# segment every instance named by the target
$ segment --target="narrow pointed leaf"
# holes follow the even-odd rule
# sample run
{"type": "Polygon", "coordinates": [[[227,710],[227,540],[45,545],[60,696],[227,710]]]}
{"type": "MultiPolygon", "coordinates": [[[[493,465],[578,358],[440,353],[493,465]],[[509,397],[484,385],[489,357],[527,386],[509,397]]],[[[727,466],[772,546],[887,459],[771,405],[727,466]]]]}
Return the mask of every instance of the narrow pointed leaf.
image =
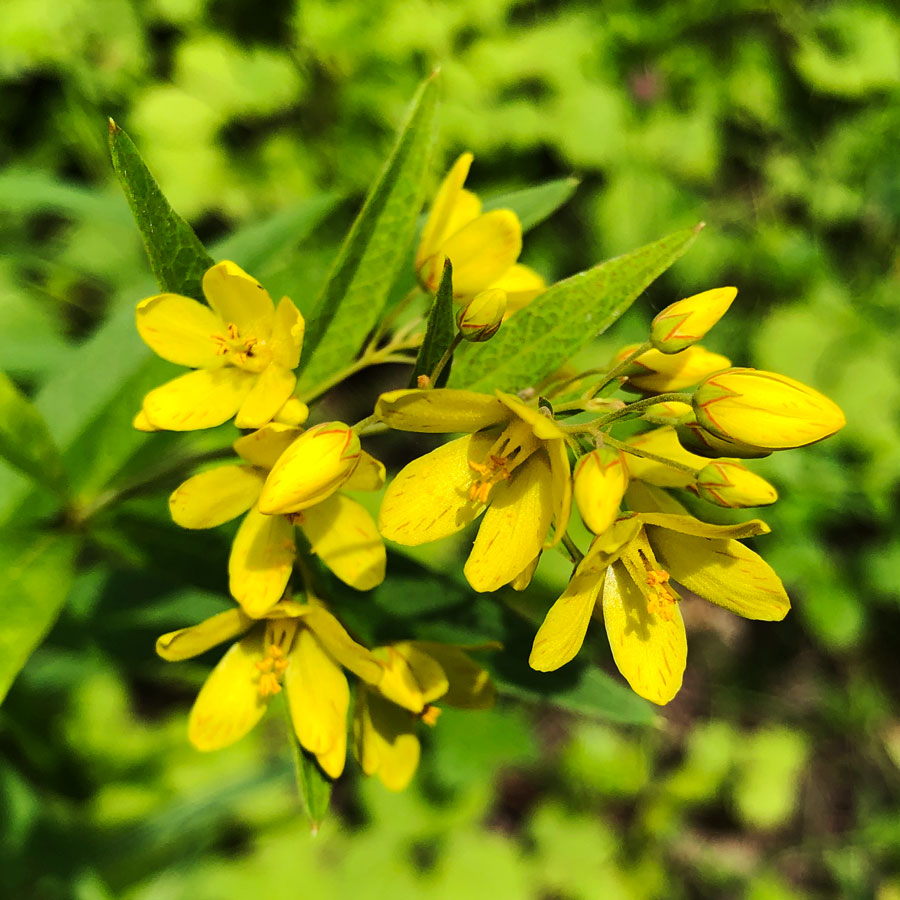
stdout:
{"type": "Polygon", "coordinates": [[[454,387],[491,390],[517,391],[539,382],[616,321],[651,283],[687,251],[700,231],[698,227],[676,232],[653,243],[598,265],[552,286],[509,320],[491,341],[477,347],[460,348],[449,384],[454,387]]]}
{"type": "Polygon", "coordinates": [[[43,533],[7,528],[0,535],[0,620],[3,624],[0,630],[0,702],[4,698],[14,679],[32,652],[52,626],[66,600],[73,575],[74,561],[78,543],[73,535],[43,533]]]}
{"type": "MultiPolygon", "coordinates": [[[[419,375],[429,375],[449,348],[456,334],[453,312],[452,276],[452,264],[448,258],[445,262],[443,275],[428,320],[425,336],[417,357],[415,368],[410,383],[410,387],[416,387],[419,375]]],[[[441,387],[446,383],[449,376],[451,363],[447,362],[434,386],[441,387]]]]}
{"type": "Polygon", "coordinates": [[[286,715],[287,728],[294,764],[294,768],[297,786],[307,814],[313,834],[317,833],[330,805],[332,782],[319,766],[314,756],[306,751],[299,743],[293,728],[289,715],[286,715]]]}
{"type": "Polygon", "coordinates": [[[188,223],[173,210],[127,134],[110,119],[109,130],[109,147],[114,169],[119,179],[143,239],[152,270],[162,291],[178,293],[202,300],[201,281],[202,275],[214,262],[188,223]]]}
{"type": "Polygon", "coordinates": [[[353,358],[382,313],[391,287],[408,259],[408,251],[424,198],[423,194],[433,149],[437,95],[437,77],[433,75],[424,82],[414,100],[409,117],[380,176],[371,190],[343,245],[307,326],[300,379],[300,393],[342,368],[353,358]]]}
{"type": "Polygon", "coordinates": [[[37,409],[17,388],[4,372],[0,371],[0,456],[38,483],[59,495],[65,495],[65,475],[60,454],[50,434],[45,420],[37,409]]]}
{"type": "Polygon", "coordinates": [[[523,189],[491,197],[484,202],[483,207],[484,212],[496,209],[509,209],[515,212],[521,223],[523,232],[530,230],[548,218],[571,198],[579,184],[579,179],[572,177],[566,177],[523,189]]]}

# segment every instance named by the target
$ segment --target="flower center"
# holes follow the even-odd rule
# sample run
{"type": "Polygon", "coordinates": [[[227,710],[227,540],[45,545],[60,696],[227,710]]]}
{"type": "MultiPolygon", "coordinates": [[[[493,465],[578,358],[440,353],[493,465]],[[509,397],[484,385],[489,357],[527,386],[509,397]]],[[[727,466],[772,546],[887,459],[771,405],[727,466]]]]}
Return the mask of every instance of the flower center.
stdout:
{"type": "Polygon", "coordinates": [[[226,325],[225,334],[211,334],[210,338],[216,346],[216,355],[227,357],[228,362],[240,368],[250,371],[258,372],[265,368],[269,361],[269,355],[264,342],[253,336],[242,337],[237,326],[230,322],[226,325]]]}
{"type": "Polygon", "coordinates": [[[540,441],[536,438],[530,425],[518,419],[514,419],[504,430],[491,447],[482,462],[469,460],[468,465],[477,475],[470,485],[468,495],[470,500],[483,504],[487,502],[492,488],[502,481],[508,481],[514,469],[523,463],[540,445],[540,441]]]}
{"type": "Polygon", "coordinates": [[[296,621],[288,619],[282,620],[268,620],[264,642],[264,657],[254,664],[259,673],[256,687],[262,699],[280,693],[282,689],[281,680],[289,662],[287,656],[297,629],[296,621]]]}
{"type": "Polygon", "coordinates": [[[667,622],[674,620],[676,603],[680,598],[669,586],[670,574],[659,565],[645,536],[636,542],[643,545],[635,547],[633,551],[623,554],[621,559],[633,581],[647,601],[647,613],[667,622]]]}

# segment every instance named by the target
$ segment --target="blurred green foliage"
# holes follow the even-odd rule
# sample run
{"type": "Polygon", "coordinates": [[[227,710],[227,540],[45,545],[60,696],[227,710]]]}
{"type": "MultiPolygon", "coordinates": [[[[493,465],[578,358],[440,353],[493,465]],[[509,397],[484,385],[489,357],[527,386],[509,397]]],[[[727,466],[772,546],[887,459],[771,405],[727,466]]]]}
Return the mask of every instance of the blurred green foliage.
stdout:
{"type": "MultiPolygon", "coordinates": [[[[896,688],[900,546],[900,379],[896,343],[900,328],[900,18],[891,2],[613,0],[602,4],[457,0],[250,3],[243,0],[5,0],[0,18],[0,163],[0,364],[38,403],[79,482],[72,487],[87,502],[101,502],[106,485],[122,488],[155,457],[218,446],[216,435],[147,437],[127,430],[136,400],[165,367],[148,359],[133,331],[132,303],[153,290],[141,242],[112,174],[105,141],[108,115],[130,132],[172,203],[218,256],[233,255],[269,287],[308,309],[332,262],[330,252],[382,162],[416,83],[437,63],[443,69],[442,144],[447,161],[462,148],[476,153],[473,187],[487,195],[570,174],[583,179],[573,202],[530,234],[525,260],[553,280],[703,219],[709,226],[694,248],[592,352],[602,357],[641,332],[652,313],[678,297],[722,283],[740,286],[738,302],[708,342],[740,363],[775,369],[822,388],[847,410],[848,428],[826,446],[772,457],[757,466],[783,496],[766,516],[774,532],[757,546],[788,584],[796,610],[782,626],[754,625],[687,604],[691,657],[685,689],[656,728],[633,731],[511,701],[476,720],[446,712],[432,734],[415,787],[400,797],[351,778],[336,791],[334,814],[314,841],[307,836],[276,725],[221,753],[202,757],[185,744],[183,717],[209,661],[168,668],[151,652],[155,635],[222,608],[227,538],[218,532],[174,540],[162,493],[132,499],[97,522],[97,542],[84,554],[60,622],[23,672],[0,712],[0,886],[8,898],[202,898],[319,895],[527,898],[830,897],[900,897],[900,702],[896,688]],[[79,408],[62,404],[60,384],[78,386],[79,408]],[[97,347],[108,352],[109,368],[94,372],[97,347]]],[[[16,528],[48,514],[14,474],[0,470],[0,509],[16,528]]],[[[6,580],[61,606],[65,578],[43,584],[12,569],[6,580]]],[[[542,572],[548,598],[564,573],[542,572]]]]}

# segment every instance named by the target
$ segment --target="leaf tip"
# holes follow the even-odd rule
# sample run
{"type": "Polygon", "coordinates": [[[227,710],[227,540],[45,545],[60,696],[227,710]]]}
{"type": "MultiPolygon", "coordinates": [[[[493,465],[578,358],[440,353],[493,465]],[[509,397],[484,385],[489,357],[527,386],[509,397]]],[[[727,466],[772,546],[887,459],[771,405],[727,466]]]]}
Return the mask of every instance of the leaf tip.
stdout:
{"type": "Polygon", "coordinates": [[[440,64],[436,64],[432,69],[430,73],[425,80],[430,81],[437,79],[439,77],[441,70],[440,64]]]}
{"type": "Polygon", "coordinates": [[[699,234],[706,226],[706,223],[701,221],[694,226],[692,230],[693,230],[695,234],[699,234]]]}
{"type": "Polygon", "coordinates": [[[108,120],[109,134],[114,135],[121,131],[119,127],[112,117],[109,117],[108,120]]]}

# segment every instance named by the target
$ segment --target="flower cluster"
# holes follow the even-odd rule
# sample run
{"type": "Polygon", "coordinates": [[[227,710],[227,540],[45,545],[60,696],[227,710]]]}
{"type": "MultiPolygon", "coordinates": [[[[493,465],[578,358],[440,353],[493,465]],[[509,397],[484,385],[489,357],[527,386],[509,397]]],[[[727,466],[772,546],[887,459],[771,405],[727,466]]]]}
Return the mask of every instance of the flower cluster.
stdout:
{"type": "MultiPolygon", "coordinates": [[[[397,790],[409,783],[419,761],[418,720],[434,725],[442,702],[466,708],[488,708],[496,695],[486,670],[462,647],[399,637],[387,646],[367,647],[342,625],[338,608],[315,592],[315,569],[321,564],[352,589],[368,591],[382,583],[388,563],[384,540],[411,547],[449,537],[479,523],[462,573],[475,593],[527,589],[546,550],[562,551],[572,562],[571,580],[539,626],[530,654],[530,666],[543,672],[560,668],[580,651],[592,619],[602,619],[615,663],[636,693],[660,705],[672,700],[681,685],[687,651],[681,599],[693,594],[750,619],[780,620],[791,605],[780,579],[759,555],[740,541],[770,531],[760,519],[729,525],[709,524],[697,512],[703,502],[734,510],[775,503],[777,490],[744,462],[822,440],[844,426],[842,411],[822,393],[783,375],[739,367],[698,343],[736,300],[736,288],[715,288],[673,303],[653,318],[647,342],[625,347],[604,367],[556,373],[535,389],[523,383],[516,394],[434,386],[461,341],[486,342],[546,289],[539,275],[517,262],[522,246],[522,224],[510,209],[483,210],[479,198],[463,187],[473,157],[463,154],[441,184],[424,227],[414,264],[420,292],[434,294],[450,272],[459,330],[430,374],[418,375],[418,387],[390,390],[375,399],[373,414],[355,425],[317,420],[306,404],[320,393],[295,394],[304,330],[303,317],[287,297],[276,305],[262,286],[230,261],[214,265],[202,279],[208,305],[170,293],[152,297],[137,305],[139,334],[160,356],[195,370],[148,393],[134,424],[146,430],[209,428],[231,420],[243,433],[233,442],[234,460],[198,472],[178,486],[169,498],[172,518],[185,529],[214,528],[242,515],[228,561],[229,589],[237,606],[202,623],[160,637],[157,650],[166,660],[186,659],[225,641],[234,641],[205,683],[189,717],[189,739],[202,751],[226,746],[251,730],[274,695],[284,692],[297,741],[331,778],[343,772],[349,735],[362,770],[397,790]],[[385,487],[376,522],[356,493],[382,491],[386,467],[361,447],[360,437],[386,430],[457,436],[406,464],[385,487]],[[594,538],[581,550],[568,530],[576,515],[594,538]]],[[[402,326],[406,348],[424,344],[424,318],[402,326]]]]}

